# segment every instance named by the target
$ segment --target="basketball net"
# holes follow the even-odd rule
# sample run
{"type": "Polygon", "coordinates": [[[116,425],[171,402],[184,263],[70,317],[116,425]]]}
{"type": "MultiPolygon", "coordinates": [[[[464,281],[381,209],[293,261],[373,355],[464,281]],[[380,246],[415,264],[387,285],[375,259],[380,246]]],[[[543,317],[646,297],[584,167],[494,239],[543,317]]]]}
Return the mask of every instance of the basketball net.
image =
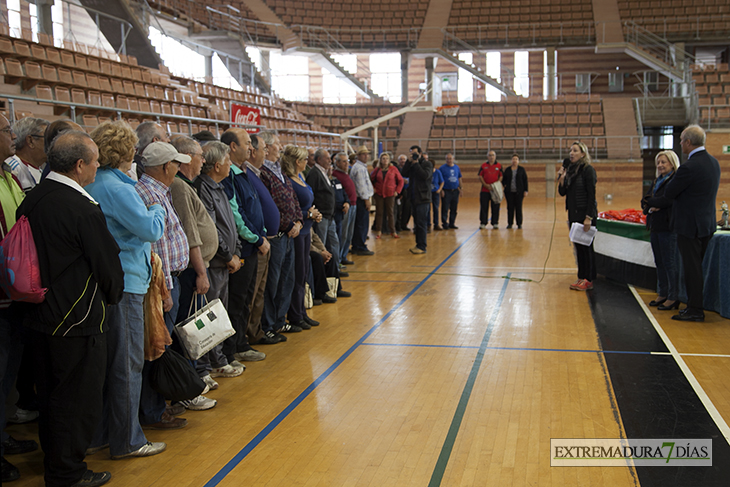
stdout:
{"type": "Polygon", "coordinates": [[[459,110],[460,106],[458,105],[446,105],[444,106],[440,106],[435,108],[436,114],[446,116],[456,116],[459,110]]]}

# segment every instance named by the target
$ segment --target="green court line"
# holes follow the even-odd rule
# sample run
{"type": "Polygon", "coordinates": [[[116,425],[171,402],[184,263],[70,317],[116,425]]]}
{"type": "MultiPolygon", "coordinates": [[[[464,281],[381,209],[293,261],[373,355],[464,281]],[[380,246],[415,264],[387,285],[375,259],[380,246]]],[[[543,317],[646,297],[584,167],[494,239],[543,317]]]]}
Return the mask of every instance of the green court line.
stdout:
{"type": "Polygon", "coordinates": [[[428,487],[436,487],[440,486],[452,452],[470,397],[482,363],[490,338],[498,317],[506,290],[511,278],[511,273],[507,275],[497,302],[493,310],[473,365],[460,399],[430,480],[428,487]]]}

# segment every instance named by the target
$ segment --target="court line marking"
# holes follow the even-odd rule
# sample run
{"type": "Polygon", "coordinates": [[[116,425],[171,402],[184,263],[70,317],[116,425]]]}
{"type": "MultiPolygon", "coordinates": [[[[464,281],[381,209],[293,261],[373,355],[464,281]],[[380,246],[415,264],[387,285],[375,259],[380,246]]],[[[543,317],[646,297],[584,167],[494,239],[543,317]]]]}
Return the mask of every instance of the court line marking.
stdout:
{"type": "Polygon", "coordinates": [[[206,483],[203,487],[213,487],[218,485],[234,468],[240,464],[253,449],[257,446],[300,404],[325,380],[369,337],[413,295],[429,279],[479,231],[477,229],[453,251],[405,296],[358,340],[324,372],[319,376],[251,440],[206,483]]]}
{"type": "MultiPolygon", "coordinates": [[[[485,350],[529,351],[535,351],[575,353],[600,353],[623,354],[658,355],[669,355],[669,353],[663,352],[633,351],[617,351],[595,350],[571,349],[557,349],[541,348],[519,347],[493,347],[487,346],[485,350]]],[[[366,346],[404,347],[425,348],[440,348],[463,349],[478,349],[482,347],[476,346],[444,345],[424,344],[396,344],[367,342],[362,344],[366,346]]]]}
{"type": "Polygon", "coordinates": [[[443,445],[432,474],[428,487],[436,487],[440,486],[452,452],[464,416],[478,375],[480,370],[487,346],[499,314],[506,291],[508,285],[510,281],[511,273],[508,273],[495,306],[493,310],[469,375],[458,403],[443,445]]]}
{"type": "Polygon", "coordinates": [[[702,357],[723,358],[730,358],[730,355],[726,354],[712,354],[690,353],[680,353],[681,356],[691,356],[702,357]]]}
{"type": "Polygon", "coordinates": [[[633,285],[628,285],[630,290],[659,335],[672,356],[680,368],[695,392],[712,418],[721,433],[730,445],[730,429],[726,422],[713,403],[682,357],[670,339],[644,302],[641,298],[633,285]]]}

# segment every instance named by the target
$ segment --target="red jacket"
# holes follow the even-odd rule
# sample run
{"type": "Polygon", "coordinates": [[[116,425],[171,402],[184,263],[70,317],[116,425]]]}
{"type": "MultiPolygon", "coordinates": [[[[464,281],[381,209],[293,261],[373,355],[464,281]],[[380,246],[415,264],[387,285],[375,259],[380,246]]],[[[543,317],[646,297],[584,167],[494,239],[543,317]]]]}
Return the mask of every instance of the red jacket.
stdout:
{"type": "Polygon", "coordinates": [[[395,166],[391,166],[384,174],[378,166],[371,174],[371,180],[373,184],[375,194],[377,194],[385,198],[393,196],[397,193],[401,193],[404,185],[404,181],[399,171],[395,166]]]}

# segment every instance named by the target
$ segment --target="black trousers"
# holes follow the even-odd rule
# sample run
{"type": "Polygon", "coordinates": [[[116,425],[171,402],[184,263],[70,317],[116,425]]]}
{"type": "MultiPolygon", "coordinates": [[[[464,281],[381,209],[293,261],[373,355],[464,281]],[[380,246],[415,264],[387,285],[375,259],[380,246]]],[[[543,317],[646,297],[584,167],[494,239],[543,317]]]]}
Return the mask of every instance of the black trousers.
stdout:
{"type": "Polygon", "coordinates": [[[685,282],[688,298],[687,307],[699,311],[704,309],[703,301],[704,285],[704,279],[702,265],[703,260],[707,247],[712,235],[700,238],[691,238],[680,235],[677,235],[677,244],[682,260],[685,282]]]}
{"type": "Polygon", "coordinates": [[[499,221],[500,204],[492,201],[490,192],[480,192],[480,224],[485,225],[489,224],[489,212],[490,206],[492,212],[491,225],[497,225],[499,221]]]}
{"type": "Polygon", "coordinates": [[[411,202],[410,197],[408,193],[407,193],[401,197],[400,202],[401,200],[400,218],[396,220],[396,231],[404,231],[408,228],[408,224],[411,217],[411,202]]]}
{"type": "Polygon", "coordinates": [[[84,460],[86,450],[89,446],[102,415],[103,391],[107,362],[107,352],[106,335],[71,337],[54,336],[32,330],[32,336],[40,411],[39,426],[39,439],[44,452],[45,482],[47,487],[66,487],[79,481],[88,468],[84,460]]]}
{"type": "Polygon", "coordinates": [[[524,195],[524,193],[512,192],[505,192],[505,198],[507,201],[508,216],[507,221],[508,225],[512,225],[514,221],[514,217],[516,216],[516,224],[521,227],[523,220],[522,206],[524,195]]]}
{"type": "Polygon", "coordinates": [[[247,332],[252,300],[255,288],[258,265],[258,250],[254,253],[244,258],[242,266],[237,272],[229,275],[227,299],[227,309],[232,326],[236,333],[223,342],[222,352],[226,357],[229,363],[234,360],[233,354],[245,352],[250,349],[247,332]]]}

